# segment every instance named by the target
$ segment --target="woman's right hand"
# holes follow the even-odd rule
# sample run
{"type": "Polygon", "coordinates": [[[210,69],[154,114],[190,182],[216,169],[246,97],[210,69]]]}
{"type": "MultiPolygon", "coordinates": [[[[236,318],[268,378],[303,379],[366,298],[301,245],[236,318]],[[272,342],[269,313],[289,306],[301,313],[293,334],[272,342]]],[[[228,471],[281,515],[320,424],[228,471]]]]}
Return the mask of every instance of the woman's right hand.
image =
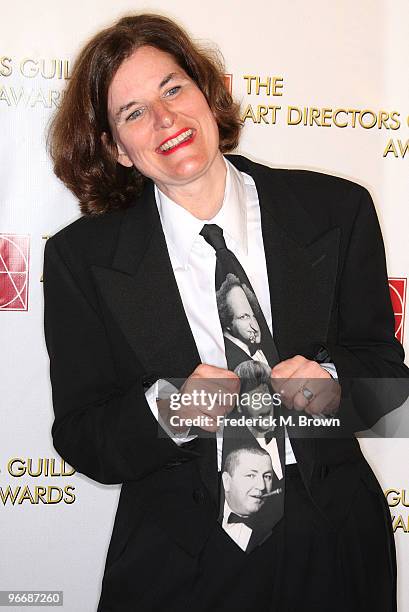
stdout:
{"type": "Polygon", "coordinates": [[[206,432],[216,432],[220,427],[224,417],[235,407],[240,390],[240,379],[235,373],[229,370],[205,364],[200,364],[185,381],[176,398],[172,393],[172,399],[159,399],[157,403],[160,416],[170,430],[180,434],[185,432],[187,434],[192,426],[198,427],[206,432]]]}

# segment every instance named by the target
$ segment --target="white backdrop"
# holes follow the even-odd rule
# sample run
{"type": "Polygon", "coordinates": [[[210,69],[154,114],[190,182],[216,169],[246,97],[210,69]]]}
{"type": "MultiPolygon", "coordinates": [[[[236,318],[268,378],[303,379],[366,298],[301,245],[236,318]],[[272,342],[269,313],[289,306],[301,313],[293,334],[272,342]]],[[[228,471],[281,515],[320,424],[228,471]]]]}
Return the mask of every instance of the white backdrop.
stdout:
{"type": "MultiPolygon", "coordinates": [[[[144,10],[155,11],[174,17],[198,39],[215,41],[226,58],[226,72],[232,75],[232,93],[241,101],[246,117],[240,152],[270,165],[314,169],[355,180],[371,190],[385,237],[389,274],[393,282],[398,333],[404,341],[404,294],[409,273],[408,228],[409,93],[407,63],[409,47],[409,6],[406,0],[345,0],[329,3],[325,0],[283,2],[262,0],[255,4],[213,0],[196,4],[188,0],[150,2],[94,0],[24,2],[16,0],[3,9],[0,24],[0,252],[1,400],[0,423],[0,590],[64,590],[64,608],[70,612],[87,612],[96,609],[106,550],[110,536],[119,488],[98,485],[64,466],[52,446],[50,431],[52,417],[47,360],[42,331],[42,259],[45,238],[78,216],[75,200],[53,176],[45,150],[45,129],[69,76],[70,62],[87,37],[125,13],[144,10]],[[287,107],[306,108],[306,124],[289,125],[287,107]],[[255,87],[269,78],[275,82],[275,91],[255,87]],[[23,469],[31,458],[32,464],[32,477],[23,469]],[[316,120],[309,125],[312,112],[316,120]]],[[[398,548],[400,612],[409,610],[409,524],[408,441],[371,439],[362,442],[389,499],[398,548]]],[[[300,116],[293,108],[290,119],[300,116]]]]}

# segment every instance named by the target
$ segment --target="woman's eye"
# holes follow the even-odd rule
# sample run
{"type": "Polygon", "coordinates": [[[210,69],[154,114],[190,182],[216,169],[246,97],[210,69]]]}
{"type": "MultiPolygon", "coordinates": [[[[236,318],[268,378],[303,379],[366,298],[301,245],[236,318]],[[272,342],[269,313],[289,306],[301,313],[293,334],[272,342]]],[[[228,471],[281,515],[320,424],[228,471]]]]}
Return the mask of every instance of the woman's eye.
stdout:
{"type": "Polygon", "coordinates": [[[181,88],[181,86],[175,86],[168,90],[165,95],[168,96],[172,96],[176,94],[181,88]]]}
{"type": "Polygon", "coordinates": [[[127,117],[127,121],[129,120],[133,120],[139,118],[143,113],[143,109],[136,109],[127,117]]]}

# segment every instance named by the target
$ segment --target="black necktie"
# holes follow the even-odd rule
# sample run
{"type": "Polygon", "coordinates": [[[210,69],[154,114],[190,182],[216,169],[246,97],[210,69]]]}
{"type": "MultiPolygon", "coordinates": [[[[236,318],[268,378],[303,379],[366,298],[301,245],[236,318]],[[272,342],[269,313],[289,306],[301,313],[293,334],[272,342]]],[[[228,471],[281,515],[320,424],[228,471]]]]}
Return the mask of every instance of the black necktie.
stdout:
{"type": "MultiPolygon", "coordinates": [[[[214,249],[216,253],[215,287],[219,316],[224,336],[227,365],[239,375],[242,381],[241,392],[246,388],[249,395],[252,390],[269,385],[271,368],[279,362],[278,351],[250,282],[243,268],[233,252],[227,248],[221,228],[214,224],[207,224],[202,228],[201,235],[214,249]],[[257,359],[250,358],[258,351],[257,359]]],[[[272,471],[272,485],[265,474],[271,467],[271,459],[269,453],[258,445],[257,439],[246,425],[232,428],[225,424],[223,436],[223,456],[222,463],[223,481],[221,505],[222,510],[225,499],[229,506],[239,503],[248,513],[252,522],[263,515],[263,523],[266,527],[266,533],[271,533],[273,527],[281,519],[284,509],[284,478],[279,481],[281,492],[275,496],[274,505],[258,501],[252,487],[267,494],[277,479],[272,471]],[[236,480],[243,476],[248,479],[249,486],[238,488],[234,493],[236,480]],[[231,502],[230,495],[234,495],[235,501],[231,502]],[[253,477],[254,485],[250,484],[253,477]]],[[[279,426],[274,429],[282,469],[284,475],[284,427],[279,426]]],[[[233,411],[228,417],[241,416],[233,411]]],[[[274,416],[279,417],[277,409],[274,416]]]]}
{"type": "MultiPolygon", "coordinates": [[[[244,292],[259,326],[259,338],[256,333],[251,337],[251,321],[249,321],[248,333],[249,338],[237,338],[247,344],[250,355],[257,350],[262,350],[271,368],[280,361],[277,349],[262,312],[255,294],[244,270],[234,253],[227,248],[223,234],[223,230],[218,226],[214,224],[206,224],[202,229],[200,233],[204,238],[214,249],[216,253],[216,264],[215,279],[216,295],[220,295],[220,291],[224,289],[228,289],[227,285],[232,285],[241,286],[242,292],[244,292]]],[[[222,329],[224,326],[224,313],[221,313],[219,307],[219,316],[221,316],[222,329]]],[[[229,363],[229,351],[225,351],[229,367],[234,364],[229,363]]],[[[243,317],[249,314],[243,313],[243,317]]]]}

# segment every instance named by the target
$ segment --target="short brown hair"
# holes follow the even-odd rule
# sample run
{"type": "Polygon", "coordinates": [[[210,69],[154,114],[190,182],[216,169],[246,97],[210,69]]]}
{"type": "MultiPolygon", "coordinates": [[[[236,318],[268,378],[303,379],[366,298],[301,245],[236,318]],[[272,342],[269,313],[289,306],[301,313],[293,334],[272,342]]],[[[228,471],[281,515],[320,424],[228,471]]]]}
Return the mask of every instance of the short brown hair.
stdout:
{"type": "Polygon", "coordinates": [[[238,104],[234,103],[224,83],[224,67],[218,52],[199,48],[182,28],[168,18],[153,14],[141,14],[122,18],[112,26],[95,35],[81,51],[74,65],[73,72],[62,103],[53,119],[49,132],[48,146],[54,165],[54,172],[79,199],[81,211],[85,214],[100,214],[111,210],[130,206],[135,197],[141,192],[145,178],[135,167],[125,168],[117,162],[117,154],[108,121],[107,100],[109,86],[120,65],[137,49],[147,44],[172,55],[177,63],[197,85],[205,96],[218,124],[221,153],[230,151],[237,147],[241,125],[238,104]],[[108,136],[102,139],[104,132],[108,136]]]}

